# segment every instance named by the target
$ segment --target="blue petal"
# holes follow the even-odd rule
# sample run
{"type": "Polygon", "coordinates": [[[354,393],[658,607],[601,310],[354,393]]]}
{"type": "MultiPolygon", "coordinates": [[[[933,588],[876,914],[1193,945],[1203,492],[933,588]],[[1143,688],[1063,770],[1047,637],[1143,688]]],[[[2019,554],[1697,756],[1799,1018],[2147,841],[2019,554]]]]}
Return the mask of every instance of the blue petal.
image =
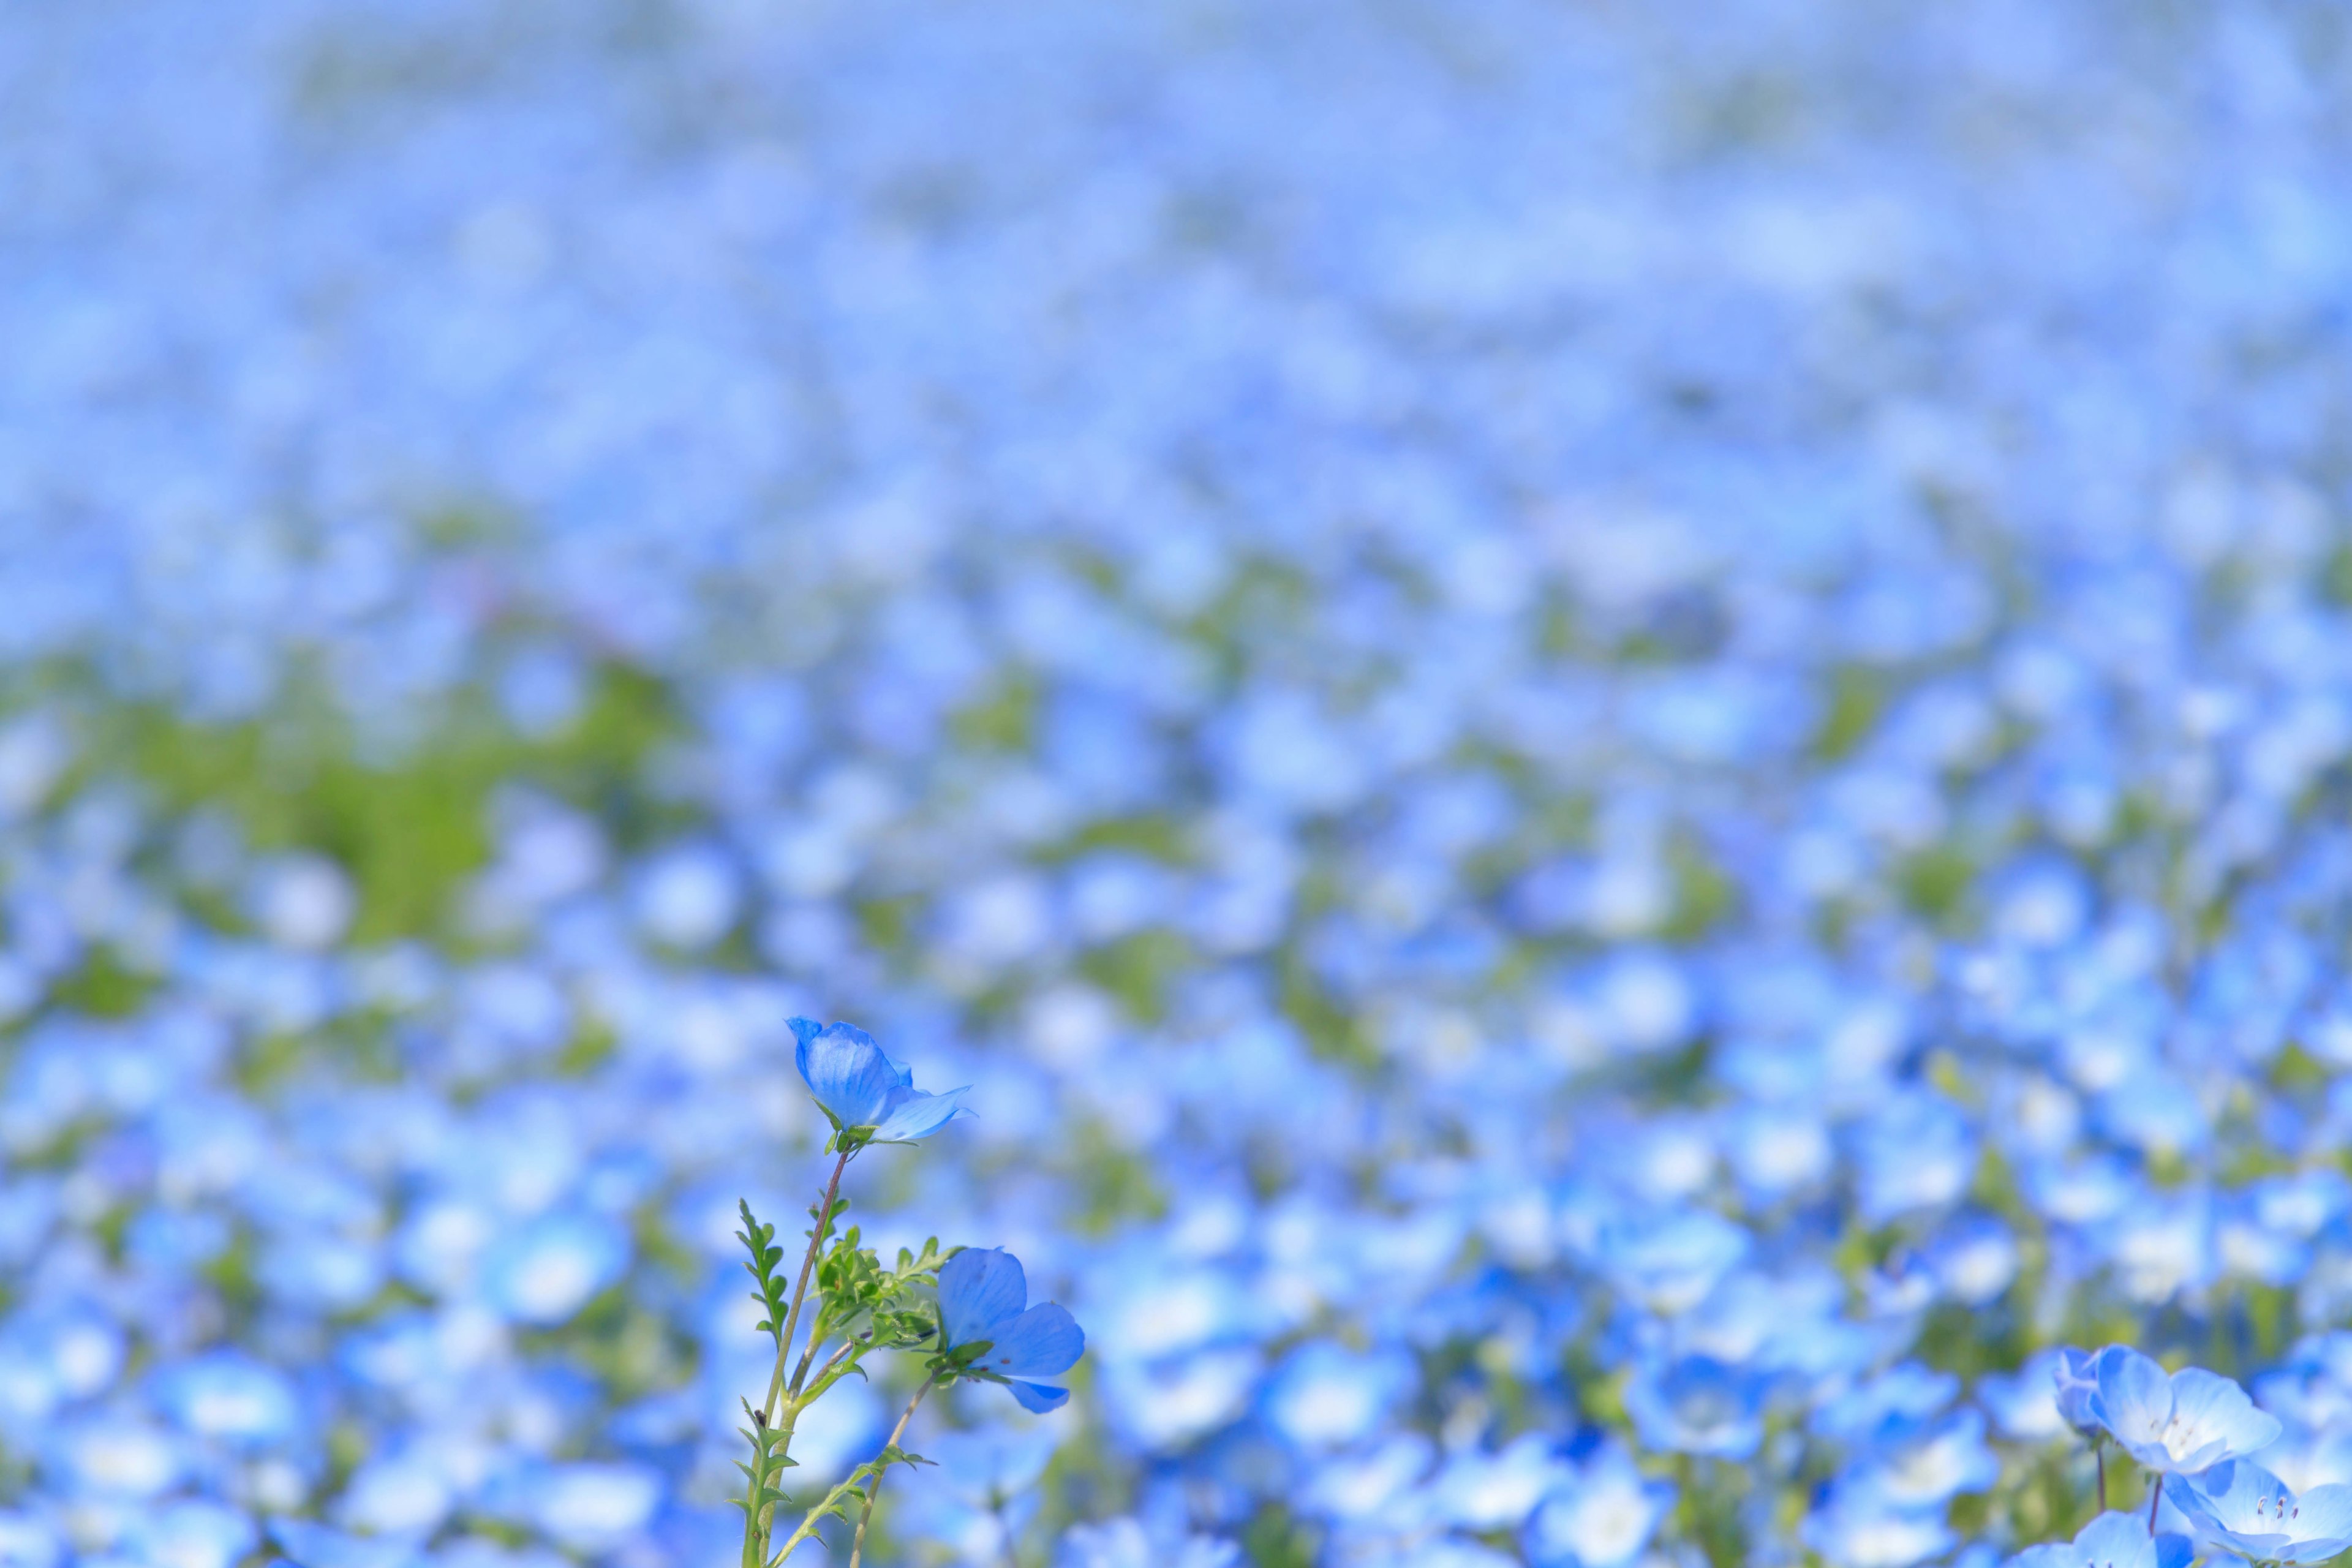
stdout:
{"type": "Polygon", "coordinates": [[[2186,1368],[2171,1379],[2175,1416],[2193,1439],[2193,1451],[2184,1457],[2183,1470],[2196,1469],[2264,1448],[2280,1435],[2281,1423],[2255,1406],[2244,1390],[2234,1381],[2200,1368],[2186,1368]]]}
{"type": "Polygon", "coordinates": [[[2103,1568],[2156,1568],[2156,1546],[2147,1526],[2137,1512],[2110,1511],[2098,1516],[2075,1535],[2074,1544],[2085,1562],[2097,1563],[2103,1568]]]}
{"type": "Polygon", "coordinates": [[[853,1026],[838,1022],[818,1028],[807,1019],[792,1020],[796,1037],[796,1065],[816,1100],[845,1127],[873,1126],[886,1115],[895,1092],[902,1088],[897,1070],[868,1035],[853,1026]]]}
{"type": "Polygon", "coordinates": [[[970,1248],[949,1259],[940,1269],[938,1291],[946,1346],[951,1347],[983,1340],[994,1340],[997,1328],[1021,1312],[1026,1300],[1025,1275],[1018,1260],[1001,1248],[970,1248]]]}
{"type": "Polygon", "coordinates": [[[2049,1542],[2030,1546],[2009,1559],[2004,1568],[2084,1568],[2085,1561],[2081,1552],[2071,1543],[2049,1542]]]}
{"type": "Polygon", "coordinates": [[[1057,1374],[1067,1370],[1083,1354],[1085,1336],[1069,1313],[1058,1304],[1047,1303],[1033,1307],[1000,1325],[992,1335],[992,1346],[979,1364],[1000,1376],[1016,1378],[1057,1374]]]}
{"type": "Polygon", "coordinates": [[[877,1125],[875,1137],[877,1142],[899,1142],[918,1141],[936,1131],[951,1120],[973,1114],[961,1105],[962,1097],[970,1092],[969,1086],[935,1095],[905,1088],[899,1090],[895,1103],[877,1125]]]}
{"type": "Polygon", "coordinates": [[[1068,1389],[1014,1381],[1006,1384],[1014,1397],[1026,1410],[1042,1414],[1059,1408],[1068,1401],[1068,1389]]]}
{"type": "MultiPolygon", "coordinates": [[[[2158,1363],[2145,1355],[2124,1347],[2111,1347],[2099,1356],[2094,1412],[2107,1429],[2133,1456],[2149,1463],[2148,1452],[2165,1454],[2160,1437],[2173,1413],[2172,1381],[2158,1363]]],[[[2163,1469],[2170,1469],[2168,1455],[2163,1469]]]]}

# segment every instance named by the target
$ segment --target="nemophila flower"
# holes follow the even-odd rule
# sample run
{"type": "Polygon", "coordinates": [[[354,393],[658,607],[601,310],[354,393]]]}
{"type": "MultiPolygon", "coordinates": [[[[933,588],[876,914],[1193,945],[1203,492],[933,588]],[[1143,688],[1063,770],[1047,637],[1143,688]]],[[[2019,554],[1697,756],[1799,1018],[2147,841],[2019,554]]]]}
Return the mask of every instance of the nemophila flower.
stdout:
{"type": "Polygon", "coordinates": [[[953,1256],[938,1272],[938,1296],[942,1334],[941,1349],[970,1374],[1006,1383],[1019,1404],[1034,1412],[1051,1411],[1067,1402],[1067,1390],[1033,1381],[1066,1372],[1084,1353],[1085,1335],[1066,1310],[1055,1302],[1028,1306],[1025,1275],[1019,1261],[1003,1249],[967,1249],[953,1256]]]}
{"type": "Polygon", "coordinates": [[[2101,1352],[2067,1346],[2058,1348],[2051,1373],[2056,1407],[2063,1420],[2078,1433],[2088,1437],[2100,1428],[2095,1405],[2098,1389],[2097,1366],[2101,1352]]]}
{"type": "Polygon", "coordinates": [[[2012,1373],[1986,1373],[1974,1384],[1973,1395],[1990,1415],[1995,1426],[2002,1436],[2015,1440],[2038,1443],[2063,1437],[2071,1428],[2060,1411],[2056,1388],[2060,1351],[2040,1352],[2012,1373]]]}
{"type": "Polygon", "coordinates": [[[2188,1517],[2204,1541],[2253,1562],[2294,1564],[2321,1563],[2352,1546],[2352,1485],[2326,1483],[2295,1494],[2275,1475],[2244,1458],[2224,1462],[2168,1491],[2167,1496],[2188,1517]]]}
{"type": "Polygon", "coordinates": [[[593,1214],[560,1211],[538,1217],[491,1246],[480,1270],[484,1300],[505,1318],[530,1324],[554,1324],[567,1320],[625,1271],[632,1245],[625,1230],[611,1219],[593,1214]]]}
{"type": "Polygon", "coordinates": [[[1288,1441],[1304,1449],[1329,1448],[1354,1443],[1372,1433],[1412,1382],[1411,1363],[1397,1354],[1359,1354],[1320,1340],[1301,1348],[1287,1360],[1268,1384],[1263,1405],[1268,1423],[1288,1441]]]}
{"type": "Polygon", "coordinates": [[[182,1428],[193,1434],[238,1447],[259,1447],[287,1438],[299,1429],[299,1411],[293,1385],[283,1373],[235,1351],[217,1351],[172,1365],[156,1380],[160,1404],[182,1428]]]}
{"type": "Polygon", "coordinates": [[[2193,1366],[2168,1376],[2158,1363],[2129,1347],[2110,1346],[2098,1356],[2093,1412],[2105,1429],[2142,1467],[2162,1475],[2193,1475],[2219,1463],[2258,1451],[2276,1438],[2282,1429],[2276,1418],[2257,1408],[2236,1382],[2193,1366]]]}
{"type": "Polygon", "coordinates": [[[1729,1458],[1745,1458],[1754,1452],[1762,1436],[1760,1382],[1751,1373],[1704,1355],[1689,1355],[1669,1362],[1638,1363],[1625,1386],[1624,1403],[1644,1444],[1652,1448],[1729,1458]]]}
{"type": "Polygon", "coordinates": [[[789,1020],[796,1039],[796,1064],[812,1094],[840,1131],[862,1132],[870,1142],[910,1142],[928,1136],[958,1117],[971,1115],[961,1104],[968,1087],[936,1095],[912,1088],[911,1070],[891,1060],[866,1032],[842,1021],[822,1026],[805,1017],[789,1020]]]}
{"type": "Polygon", "coordinates": [[[1233,1568],[1242,1561],[1241,1548],[1234,1544],[1188,1533],[1180,1529],[1155,1528],[1131,1517],[1120,1517],[1097,1524],[1074,1526],[1064,1538],[1057,1568],[1233,1568]]]}
{"type": "Polygon", "coordinates": [[[142,1510],[133,1518],[126,1544],[132,1561],[180,1568],[226,1568],[247,1557],[256,1544],[258,1531],[246,1512],[215,1501],[180,1500],[152,1510],[142,1510]]]}
{"type": "Polygon", "coordinates": [[[1528,1432],[1496,1452],[1466,1452],[1452,1458],[1433,1479],[1428,1490],[1433,1516],[1465,1530],[1482,1531],[1518,1527],[1546,1496],[1571,1474],[1543,1434],[1528,1432]]]}
{"type": "Polygon", "coordinates": [[[1586,1462],[1573,1479],[1541,1504],[1527,1528],[1527,1544],[1530,1559],[1542,1568],[1619,1568],[1644,1551],[1676,1497],[1673,1483],[1643,1477],[1622,1448],[1612,1445],[1586,1462]]]}
{"type": "Polygon", "coordinates": [[[1889,1501],[1907,1509],[1939,1506],[1959,1493],[1988,1490],[2000,1476],[2000,1460],[1984,1439],[1986,1421],[1981,1412],[1963,1408],[1896,1442],[1861,1468],[1857,1474],[1889,1501]]]}
{"type": "Polygon", "coordinates": [[[1595,1247],[1598,1262],[1622,1290],[1659,1313],[1673,1315],[1696,1306],[1725,1274],[1739,1262],[1752,1243],[1748,1232],[1708,1209],[1691,1209],[1674,1213],[1612,1219],[1602,1226],[1595,1247]]]}
{"type": "Polygon", "coordinates": [[[1825,1506],[1806,1518],[1801,1531],[1803,1541],[1830,1563],[1843,1568],[1906,1568],[1949,1552],[1958,1541],[1940,1509],[1921,1510],[1899,1507],[1864,1486],[1840,1485],[1825,1506]]]}
{"type": "Polygon", "coordinates": [[[2137,1511],[2110,1511],[2096,1517],[2068,1542],[2051,1542],[2032,1546],[2009,1559],[2009,1568],[2187,1568],[2194,1551],[2188,1538],[2169,1533],[2152,1536],[2144,1517],[2137,1511]]]}

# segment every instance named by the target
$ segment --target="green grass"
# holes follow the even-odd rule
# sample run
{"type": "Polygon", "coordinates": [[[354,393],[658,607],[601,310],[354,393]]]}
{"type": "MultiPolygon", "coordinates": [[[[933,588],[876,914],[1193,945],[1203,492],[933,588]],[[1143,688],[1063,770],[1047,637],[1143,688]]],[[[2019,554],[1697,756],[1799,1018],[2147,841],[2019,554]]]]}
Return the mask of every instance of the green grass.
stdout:
{"type": "MultiPolygon", "coordinates": [[[[457,891],[491,858],[489,803],[502,784],[531,784],[590,810],[625,844],[654,837],[671,825],[638,785],[645,759],[683,730],[674,701],[660,682],[618,666],[599,673],[581,716],[558,733],[538,740],[514,732],[478,693],[455,699],[434,731],[397,758],[380,762],[364,759],[349,726],[322,697],[296,694],[265,719],[224,725],[194,724],[153,703],[96,709],[88,724],[87,770],[129,773],[175,814],[204,805],[227,814],[258,851],[310,850],[331,858],[352,876],[359,900],[352,936],[362,942],[450,934],[457,891]]],[[[111,973],[92,973],[88,984],[98,1007],[120,1006],[125,987],[111,973]]]]}

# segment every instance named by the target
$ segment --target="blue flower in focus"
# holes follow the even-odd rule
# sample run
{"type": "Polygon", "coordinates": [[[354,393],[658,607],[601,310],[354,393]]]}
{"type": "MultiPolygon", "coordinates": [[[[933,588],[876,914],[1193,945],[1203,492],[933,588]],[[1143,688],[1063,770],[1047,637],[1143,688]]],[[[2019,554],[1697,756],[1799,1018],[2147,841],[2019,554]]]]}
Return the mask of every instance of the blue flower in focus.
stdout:
{"type": "Polygon", "coordinates": [[[2097,1392],[2097,1363],[2101,1353],[2069,1346],[2059,1348],[2053,1372],[2056,1405],[2063,1420],[2079,1434],[2086,1437],[2094,1436],[2100,1425],[2094,1406],[2097,1392]]]}
{"type": "Polygon", "coordinates": [[[789,1021],[796,1038],[796,1066],[814,1098],[840,1131],[864,1131],[866,1142],[911,1142],[929,1136],[955,1118],[972,1114],[961,1105],[968,1087],[936,1095],[912,1089],[911,1070],[891,1060],[866,1032],[842,1021],[822,1026],[811,1019],[795,1017],[789,1021]]]}
{"type": "Polygon", "coordinates": [[[1065,1373],[1083,1353],[1086,1337],[1066,1309],[1051,1302],[1028,1307],[1025,1275],[1018,1259],[1003,1249],[971,1249],[959,1252],[940,1268],[938,1285],[943,1351],[950,1352],[986,1347],[963,1363],[971,1374],[1006,1383],[1023,1407],[1041,1413],[1057,1408],[1068,1399],[1067,1390],[1031,1381],[1065,1373]]]}
{"type": "Polygon", "coordinates": [[[2232,1380],[2197,1367],[2168,1375],[2156,1361],[2125,1346],[2111,1346],[2097,1356],[2093,1412],[2111,1435],[2143,1467],[2159,1474],[2193,1474],[2268,1446],[2282,1431],[2278,1419],[2256,1408],[2243,1389],[2232,1380]]]}
{"type": "Polygon", "coordinates": [[[2185,1568],[2194,1552],[2189,1539],[2173,1533],[2152,1537],[2143,1518],[2136,1511],[2102,1513],[2076,1534],[2072,1542],[2051,1542],[2032,1547],[2008,1560],[2011,1568],[2185,1568]]]}
{"type": "Polygon", "coordinates": [[[2168,1495],[2207,1542],[2251,1561],[2288,1564],[2315,1563],[2335,1556],[2352,1544],[2352,1486],[2336,1483],[2315,1487],[2298,1496],[2273,1474],[2244,1459],[2223,1462],[2168,1495]]]}
{"type": "Polygon", "coordinates": [[[1731,1458],[1745,1458],[1754,1452],[1762,1436],[1760,1384],[1750,1373],[1705,1355],[1689,1355],[1666,1363],[1649,1363],[1636,1367],[1627,1384],[1623,1401],[1645,1445],[1654,1448],[1731,1458]]]}

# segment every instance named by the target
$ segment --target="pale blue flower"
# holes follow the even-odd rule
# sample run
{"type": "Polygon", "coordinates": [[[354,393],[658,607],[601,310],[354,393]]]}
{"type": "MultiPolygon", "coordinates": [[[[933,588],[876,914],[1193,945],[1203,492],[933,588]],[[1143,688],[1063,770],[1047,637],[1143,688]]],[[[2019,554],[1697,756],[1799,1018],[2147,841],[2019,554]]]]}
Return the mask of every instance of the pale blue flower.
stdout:
{"type": "Polygon", "coordinates": [[[2097,1364],[2100,1353],[2067,1346],[2058,1348],[2052,1373],[2055,1403],[2063,1421],[2086,1437],[2099,1428],[2095,1407],[2097,1392],[2097,1364]]]}
{"type": "Polygon", "coordinates": [[[2187,1538],[2173,1534],[2151,1535],[2144,1516],[2138,1511],[2108,1511],[2098,1516],[2075,1535],[2071,1542],[2049,1542],[2030,1547],[2009,1560],[2009,1568],[2185,1568],[2192,1553],[2187,1538]]]}
{"type": "Polygon", "coordinates": [[[2315,1563],[2332,1558],[2352,1544],[2352,1484],[2322,1484],[2297,1494],[2269,1471],[2243,1458],[2220,1464],[2166,1494],[2186,1516],[2206,1542],[2251,1561],[2288,1564],[2315,1563]]]}
{"type": "Polygon", "coordinates": [[[1738,1459],[1751,1456],[1762,1437],[1761,1384],[1750,1373],[1707,1356],[1691,1355],[1668,1363],[1638,1363],[1625,1387],[1624,1403],[1644,1444],[1667,1450],[1738,1459]]]}
{"type": "Polygon", "coordinates": [[[911,1142],[929,1136],[956,1118],[972,1114],[961,1104],[968,1087],[936,1095],[912,1089],[910,1070],[889,1058],[866,1032],[842,1021],[822,1026],[807,1017],[789,1020],[796,1039],[795,1063],[813,1095],[841,1131],[867,1131],[872,1142],[911,1142]]]}
{"type": "Polygon", "coordinates": [[[2276,1418],[2256,1408],[2239,1384],[2193,1366],[2168,1376],[2158,1363],[2128,1347],[2110,1346],[2097,1357],[2096,1391],[2092,1408],[2101,1424],[2137,1461],[2155,1473],[2193,1475],[2219,1463],[2260,1450],[2276,1438],[2282,1427],[2276,1418]]]}
{"type": "Polygon", "coordinates": [[[1585,1463],[1576,1477],[1540,1505],[1526,1532],[1530,1558],[1542,1568],[1616,1568],[1632,1561],[1644,1550],[1676,1498],[1673,1483],[1644,1478],[1623,1449],[1612,1445],[1585,1463]]]}
{"type": "Polygon", "coordinates": [[[1067,1390],[1033,1381],[1066,1372],[1084,1353],[1085,1335],[1066,1310],[1055,1302],[1028,1306],[1025,1275],[1017,1258],[1003,1249],[964,1249],[940,1267],[937,1284],[944,1350],[950,1352],[984,1342],[988,1348],[968,1363],[975,1373],[1007,1384],[1018,1402],[1034,1412],[1050,1411],[1067,1402],[1067,1390]]]}

